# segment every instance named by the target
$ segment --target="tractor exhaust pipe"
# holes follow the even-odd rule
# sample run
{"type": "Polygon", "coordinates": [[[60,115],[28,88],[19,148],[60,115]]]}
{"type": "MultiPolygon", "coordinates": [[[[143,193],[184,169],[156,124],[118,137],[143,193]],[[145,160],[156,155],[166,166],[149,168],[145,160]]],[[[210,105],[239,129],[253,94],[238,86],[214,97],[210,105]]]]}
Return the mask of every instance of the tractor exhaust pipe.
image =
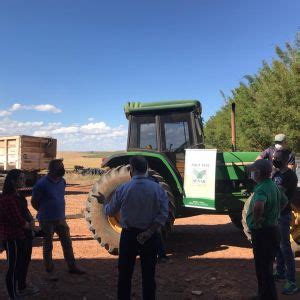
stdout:
{"type": "Polygon", "coordinates": [[[235,152],[236,150],[236,129],[235,112],[235,102],[233,102],[231,106],[231,135],[232,147],[232,151],[235,152]]]}

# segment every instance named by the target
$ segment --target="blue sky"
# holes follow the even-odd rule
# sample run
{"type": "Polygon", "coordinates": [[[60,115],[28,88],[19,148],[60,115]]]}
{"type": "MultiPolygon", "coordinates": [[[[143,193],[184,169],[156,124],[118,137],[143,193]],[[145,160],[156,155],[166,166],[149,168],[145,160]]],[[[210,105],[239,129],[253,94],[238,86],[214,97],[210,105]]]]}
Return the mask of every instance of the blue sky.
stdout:
{"type": "Polygon", "coordinates": [[[283,46],[286,41],[293,43],[299,26],[300,1],[259,0],[152,0],[86,1],[62,0],[56,1],[0,0],[0,135],[20,134],[51,135],[58,138],[59,150],[101,150],[124,149],[126,144],[127,125],[122,106],[128,101],[151,101],[183,99],[199,99],[203,106],[203,116],[205,121],[224,104],[219,91],[223,90],[228,96],[246,74],[253,74],[258,70],[263,59],[269,61],[275,56],[274,49],[276,45],[283,46]]]}

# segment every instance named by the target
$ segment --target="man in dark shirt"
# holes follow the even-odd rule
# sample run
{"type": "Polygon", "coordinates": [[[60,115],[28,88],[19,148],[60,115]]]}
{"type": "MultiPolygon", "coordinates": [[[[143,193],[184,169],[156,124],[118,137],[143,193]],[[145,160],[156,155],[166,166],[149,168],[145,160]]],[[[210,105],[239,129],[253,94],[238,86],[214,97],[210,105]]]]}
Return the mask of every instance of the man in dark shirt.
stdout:
{"type": "Polygon", "coordinates": [[[130,159],[130,170],[132,178],[129,182],[118,187],[110,203],[105,205],[105,214],[111,217],[120,211],[121,215],[120,223],[122,227],[119,250],[119,259],[118,266],[119,270],[118,289],[118,300],[131,300],[131,282],[136,256],[140,255],[142,271],[143,300],[154,300],[156,287],[155,280],[155,267],[157,259],[157,242],[159,237],[158,231],[165,223],[168,217],[168,198],[166,193],[160,185],[148,178],[147,173],[148,166],[145,158],[140,156],[135,156],[130,159]]]}
{"type": "Polygon", "coordinates": [[[55,281],[58,279],[54,272],[54,266],[52,257],[53,243],[53,236],[55,232],[58,235],[62,246],[65,259],[68,265],[69,273],[80,275],[85,273],[76,266],[73,250],[69,227],[66,221],[65,210],[65,191],[66,183],[63,177],[65,173],[64,165],[61,159],[55,159],[49,162],[49,171],[47,175],[42,177],[36,184],[33,189],[32,200],[31,202],[33,207],[38,211],[37,217],[41,226],[41,228],[44,234],[43,245],[43,256],[45,265],[46,273],[49,279],[55,281]]]}
{"type": "Polygon", "coordinates": [[[281,215],[279,221],[279,227],[281,235],[281,239],[280,248],[276,257],[276,271],[274,274],[275,279],[279,280],[282,279],[286,279],[283,291],[284,294],[293,294],[299,290],[296,285],[295,274],[295,261],[293,252],[291,248],[290,239],[290,231],[291,213],[292,209],[291,206],[291,202],[293,198],[297,188],[297,183],[298,181],[297,176],[292,170],[288,168],[289,155],[290,155],[289,151],[285,149],[286,150],[278,150],[274,155],[273,165],[277,170],[273,175],[273,180],[285,193],[289,201],[285,208],[281,211],[281,215]]]}
{"type": "MultiPolygon", "coordinates": [[[[274,142],[274,146],[272,146],[264,150],[257,158],[258,159],[268,159],[271,164],[274,158],[275,153],[279,150],[288,149],[288,145],[287,139],[285,134],[277,134],[275,137],[274,142]]],[[[294,153],[289,150],[288,150],[289,152],[288,167],[293,170],[297,169],[296,168],[295,157],[294,153]]]]}

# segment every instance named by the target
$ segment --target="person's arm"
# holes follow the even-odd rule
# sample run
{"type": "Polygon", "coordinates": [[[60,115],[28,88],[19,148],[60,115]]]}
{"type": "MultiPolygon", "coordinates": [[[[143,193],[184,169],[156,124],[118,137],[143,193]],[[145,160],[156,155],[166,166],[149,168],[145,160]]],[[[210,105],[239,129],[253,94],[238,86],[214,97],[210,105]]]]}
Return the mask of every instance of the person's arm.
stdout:
{"type": "Polygon", "coordinates": [[[297,189],[298,179],[296,174],[292,172],[289,173],[291,176],[288,177],[284,183],[284,190],[283,190],[289,202],[292,202],[296,193],[297,189]]]}
{"type": "Polygon", "coordinates": [[[120,212],[122,201],[122,193],[120,189],[117,189],[113,196],[113,197],[109,203],[104,202],[106,201],[106,200],[102,194],[105,214],[105,215],[110,216],[114,216],[119,210],[120,212]]]}
{"type": "Polygon", "coordinates": [[[154,223],[157,223],[161,225],[162,226],[164,226],[168,218],[169,214],[169,200],[166,191],[161,187],[159,187],[158,195],[160,206],[160,210],[154,221],[154,223]]]}
{"type": "Polygon", "coordinates": [[[262,152],[257,156],[256,160],[260,159],[264,159],[269,158],[269,148],[268,148],[262,152]]]}
{"type": "Polygon", "coordinates": [[[253,219],[256,226],[258,226],[262,223],[264,219],[263,220],[264,206],[264,201],[256,200],[256,201],[253,208],[253,219]]]}
{"type": "Polygon", "coordinates": [[[289,201],[288,198],[285,193],[281,188],[280,190],[280,203],[281,211],[284,210],[284,209],[287,205],[289,201]]]}
{"type": "Polygon", "coordinates": [[[20,209],[17,204],[17,200],[10,196],[3,204],[2,209],[9,223],[15,227],[19,227],[27,229],[30,229],[30,225],[28,221],[27,223],[23,217],[22,217],[20,209]]]}
{"type": "Polygon", "coordinates": [[[26,199],[24,195],[23,197],[23,194],[19,194],[19,197],[21,205],[21,210],[22,214],[25,219],[26,220],[30,222],[30,223],[34,221],[34,219],[29,209],[28,208],[28,204],[26,199]]]}
{"type": "Polygon", "coordinates": [[[296,170],[297,166],[295,160],[295,154],[293,153],[291,153],[289,159],[288,164],[288,168],[289,168],[294,171],[296,170]]]}
{"type": "Polygon", "coordinates": [[[39,209],[41,198],[42,200],[43,193],[40,187],[36,185],[33,189],[32,194],[31,204],[34,209],[38,211],[39,209]]]}
{"type": "Polygon", "coordinates": [[[260,190],[259,190],[254,193],[253,198],[254,203],[253,208],[253,221],[256,227],[259,227],[262,222],[263,222],[264,218],[263,219],[264,211],[264,207],[267,200],[267,196],[264,191],[260,190]]]}
{"type": "Polygon", "coordinates": [[[150,238],[160,227],[164,226],[168,218],[169,212],[169,202],[167,194],[164,190],[164,189],[159,186],[158,194],[158,198],[160,203],[160,210],[158,214],[149,228],[145,231],[139,234],[137,237],[138,242],[142,244],[150,238]]]}

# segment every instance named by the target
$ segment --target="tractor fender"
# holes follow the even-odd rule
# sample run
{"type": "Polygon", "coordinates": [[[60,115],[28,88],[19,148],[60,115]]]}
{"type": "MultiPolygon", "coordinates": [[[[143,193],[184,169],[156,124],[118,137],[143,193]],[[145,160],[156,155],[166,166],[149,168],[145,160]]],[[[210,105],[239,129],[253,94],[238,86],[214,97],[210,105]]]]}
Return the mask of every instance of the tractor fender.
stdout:
{"type": "Polygon", "coordinates": [[[183,189],[183,182],[181,177],[179,173],[173,163],[166,155],[152,151],[134,151],[130,152],[119,153],[114,155],[103,159],[101,167],[106,168],[106,167],[113,168],[123,165],[129,164],[130,157],[138,155],[139,156],[144,156],[148,162],[149,168],[155,171],[161,175],[170,187],[176,199],[181,199],[179,202],[182,202],[182,198],[184,192],[183,189]]]}

